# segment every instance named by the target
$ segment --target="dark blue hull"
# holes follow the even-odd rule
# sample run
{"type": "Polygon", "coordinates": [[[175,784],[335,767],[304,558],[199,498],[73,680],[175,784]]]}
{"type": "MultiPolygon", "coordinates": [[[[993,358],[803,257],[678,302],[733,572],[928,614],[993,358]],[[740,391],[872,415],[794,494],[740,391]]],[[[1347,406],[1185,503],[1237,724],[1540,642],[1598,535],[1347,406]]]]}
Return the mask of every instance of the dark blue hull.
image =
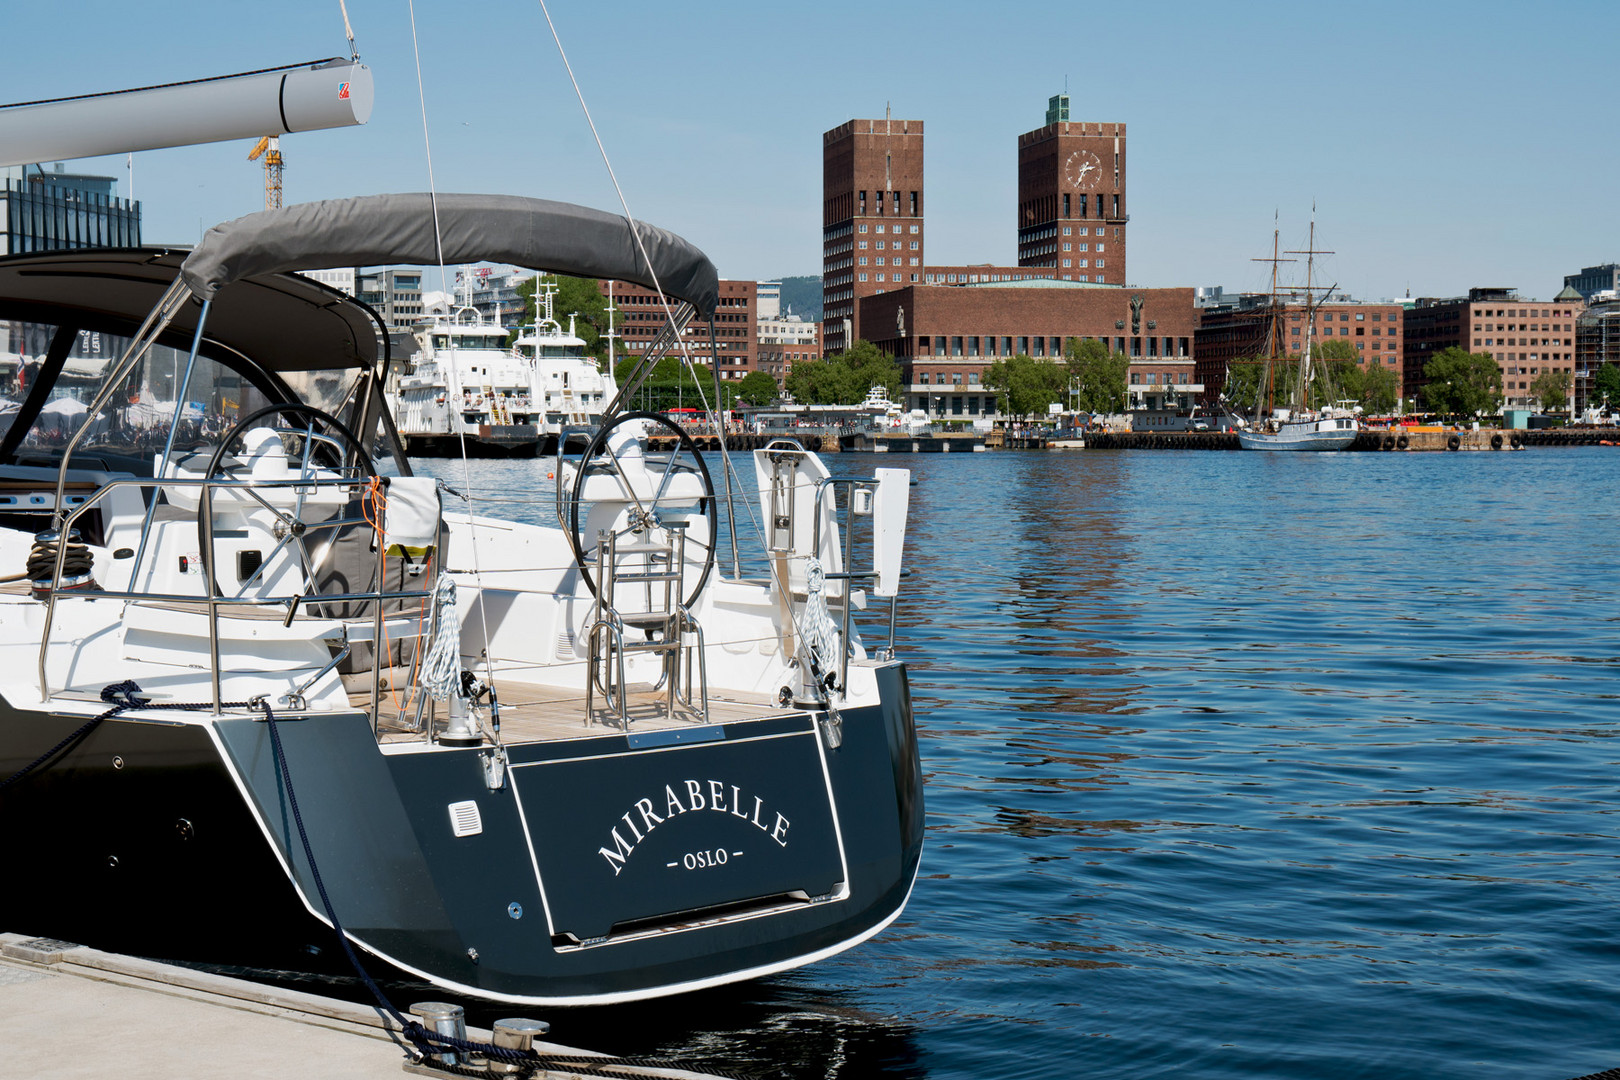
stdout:
{"type": "MultiPolygon", "coordinates": [[[[350,937],[397,969],[467,995],[512,1001],[577,1004],[635,999],[762,975],[831,955],[877,932],[900,912],[915,876],[922,844],[922,784],[903,664],[878,668],[882,704],[843,712],[841,745],[830,746],[814,713],[683,729],[680,742],[661,732],[513,745],[502,786],[487,784],[482,749],[379,751],[364,715],[327,715],[279,722],[292,785],[326,889],[350,937]]],[[[335,950],[262,721],[236,716],[209,723],[160,724],[118,717],[106,722],[50,766],[0,792],[0,816],[20,853],[13,885],[0,894],[0,928],[175,961],[331,973],[335,950]]],[[[83,721],[0,706],[0,778],[8,777],[83,721]]]]}

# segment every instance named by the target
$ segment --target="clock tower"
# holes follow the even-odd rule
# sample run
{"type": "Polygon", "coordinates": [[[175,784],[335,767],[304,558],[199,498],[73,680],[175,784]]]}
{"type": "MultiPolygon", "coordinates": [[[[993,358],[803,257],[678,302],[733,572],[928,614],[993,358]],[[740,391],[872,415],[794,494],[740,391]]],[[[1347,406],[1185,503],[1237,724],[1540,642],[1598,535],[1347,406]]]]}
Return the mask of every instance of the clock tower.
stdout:
{"type": "Polygon", "coordinates": [[[1067,94],[1052,97],[1044,126],[1019,136],[1018,209],[1018,265],[1051,268],[1058,279],[1120,285],[1126,284],[1126,252],[1128,213],[1126,206],[1126,124],[1070,121],[1067,94]]]}

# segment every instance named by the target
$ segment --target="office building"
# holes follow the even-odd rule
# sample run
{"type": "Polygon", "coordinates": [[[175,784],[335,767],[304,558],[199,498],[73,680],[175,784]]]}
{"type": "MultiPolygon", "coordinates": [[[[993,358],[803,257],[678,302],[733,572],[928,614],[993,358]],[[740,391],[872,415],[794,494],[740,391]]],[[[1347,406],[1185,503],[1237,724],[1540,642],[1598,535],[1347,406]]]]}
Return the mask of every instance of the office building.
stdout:
{"type": "Polygon", "coordinates": [[[922,281],[925,252],[923,123],[916,120],[853,120],[824,133],[822,345],[828,353],[840,352],[864,337],[859,322],[859,299],[922,281]]]}
{"type": "Polygon", "coordinates": [[[47,172],[36,166],[0,166],[0,255],[39,251],[101,247],[141,247],[140,203],[115,195],[115,178],[68,173],[60,162],[47,172]]]}
{"type": "Polygon", "coordinates": [[[1603,292],[1620,292],[1620,264],[1609,263],[1603,265],[1584,268],[1577,274],[1569,275],[1564,278],[1564,287],[1574,289],[1585,301],[1591,301],[1596,294],[1603,292]]]}
{"type": "MultiPolygon", "coordinates": [[[[716,369],[723,380],[739,380],[756,368],[758,282],[723,280],[719,284],[720,298],[715,312],[712,341],[709,323],[694,320],[686,329],[684,337],[687,350],[695,362],[716,369]]],[[[666,305],[657,292],[639,284],[617,281],[612,283],[614,301],[621,314],[619,349],[625,354],[640,356],[659,334],[667,320],[666,305]]],[[[672,311],[680,301],[670,300],[667,307],[672,311]]],[[[601,281],[600,286],[605,296],[609,282],[601,281]]]]}
{"type": "MultiPolygon", "coordinates": [[[[1308,308],[1302,295],[1279,295],[1282,333],[1281,354],[1290,358],[1302,355],[1308,329],[1314,349],[1337,338],[1354,346],[1361,367],[1382,366],[1394,373],[1398,395],[1403,385],[1404,305],[1401,301],[1362,302],[1349,299],[1312,305],[1308,308]]],[[[1220,302],[1202,305],[1202,323],[1197,332],[1197,377],[1204,390],[1203,404],[1212,409],[1219,403],[1231,365],[1263,359],[1272,353],[1273,297],[1268,293],[1220,295],[1220,302]]]]}
{"type": "Polygon", "coordinates": [[[1426,363],[1445,348],[1456,347],[1493,356],[1502,371],[1504,408],[1540,408],[1531,388],[1537,376],[1549,370],[1569,372],[1573,383],[1575,364],[1575,321],[1585,306],[1578,293],[1569,287],[1554,302],[1522,299],[1513,288],[1472,288],[1467,297],[1418,299],[1406,313],[1404,329],[1403,397],[1412,402],[1425,382],[1423,371],[1426,363]]]}

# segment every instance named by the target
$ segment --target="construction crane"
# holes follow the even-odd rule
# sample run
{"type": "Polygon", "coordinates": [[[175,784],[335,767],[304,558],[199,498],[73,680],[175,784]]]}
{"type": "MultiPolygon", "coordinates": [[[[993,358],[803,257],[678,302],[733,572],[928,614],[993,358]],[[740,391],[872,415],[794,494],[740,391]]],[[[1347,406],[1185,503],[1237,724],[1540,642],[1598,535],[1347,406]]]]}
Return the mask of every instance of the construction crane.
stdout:
{"type": "Polygon", "coordinates": [[[265,210],[282,208],[282,182],[283,160],[279,147],[279,136],[265,136],[260,139],[248,156],[248,161],[255,161],[264,156],[265,188],[265,210]]]}

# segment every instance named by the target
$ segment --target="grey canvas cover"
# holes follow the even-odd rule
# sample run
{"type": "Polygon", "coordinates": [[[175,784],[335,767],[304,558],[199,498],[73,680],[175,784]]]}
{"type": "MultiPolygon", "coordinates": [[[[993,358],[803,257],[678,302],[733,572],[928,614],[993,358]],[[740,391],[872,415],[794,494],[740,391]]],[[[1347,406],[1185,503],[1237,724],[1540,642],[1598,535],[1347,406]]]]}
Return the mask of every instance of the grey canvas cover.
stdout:
{"type": "Polygon", "coordinates": [[[416,193],[377,195],[309,203],[251,214],[213,227],[183,264],[182,273],[193,294],[206,301],[230,281],[270,272],[400,264],[430,265],[493,261],[576,276],[624,280],[656,288],[693,305],[704,319],[712,313],[718,301],[718,273],[705,254],[675,234],[638,222],[633,235],[627,218],[572,204],[514,196],[416,193]],[[645,260],[634,237],[639,234],[648,254],[645,260]]]}

